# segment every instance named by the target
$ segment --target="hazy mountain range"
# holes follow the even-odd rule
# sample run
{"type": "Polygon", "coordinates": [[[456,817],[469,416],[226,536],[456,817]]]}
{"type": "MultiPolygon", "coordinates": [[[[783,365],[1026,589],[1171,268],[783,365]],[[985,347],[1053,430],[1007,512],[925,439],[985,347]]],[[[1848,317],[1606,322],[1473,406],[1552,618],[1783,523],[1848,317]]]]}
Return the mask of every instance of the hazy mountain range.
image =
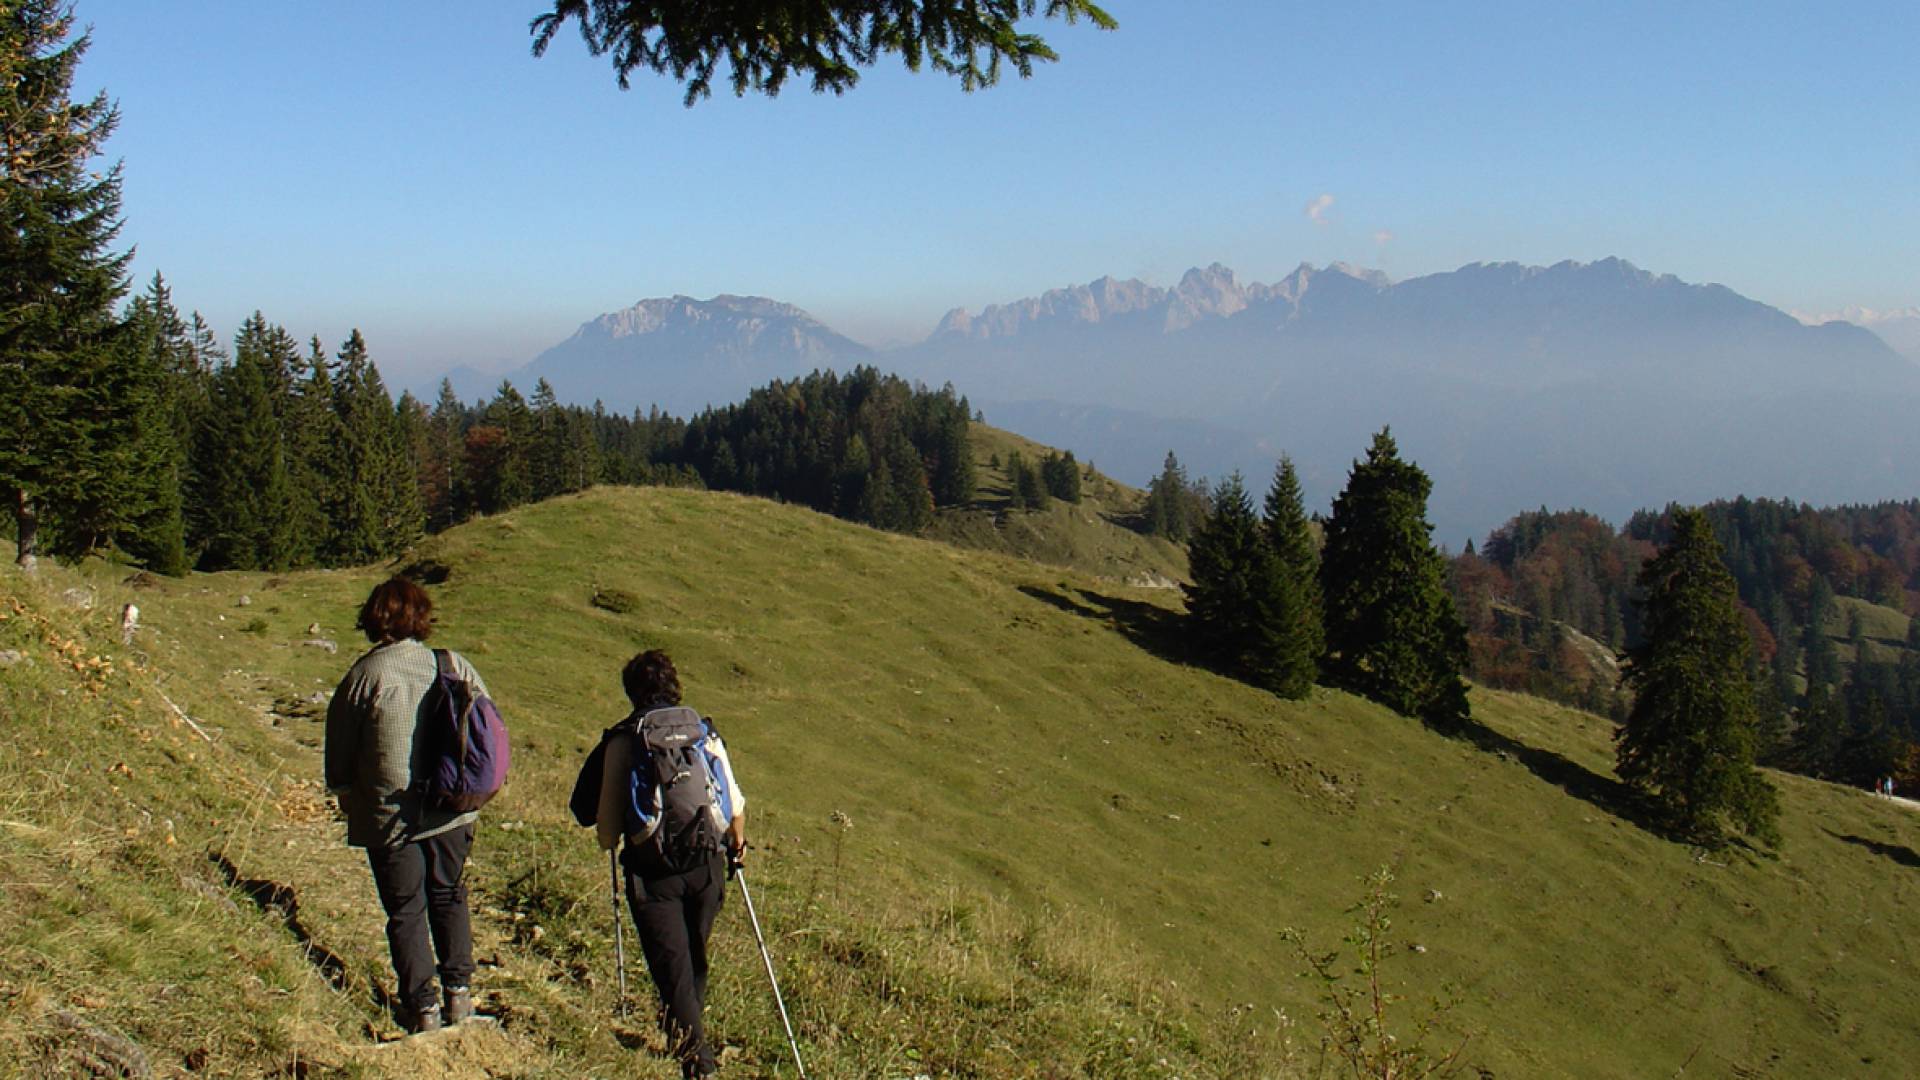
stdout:
{"type": "MultiPolygon", "coordinates": [[[[595,319],[509,377],[525,391],[545,376],[563,399],[624,409],[656,403],[681,414],[734,400],[772,379],[866,362],[935,384],[950,381],[998,425],[1073,451],[1128,482],[1144,483],[1171,448],[1194,475],[1220,476],[1237,467],[1258,495],[1283,450],[1300,464],[1311,505],[1325,506],[1375,429],[1390,423],[1403,450],[1435,478],[1430,514],[1441,539],[1455,547],[1524,508],[1582,507],[1617,521],[1638,507],[1748,493],[1830,503],[1913,496],[1920,488],[1920,368],[1867,329],[1841,320],[1813,325],[1717,285],[1691,284],[1613,259],[1542,267],[1485,263],[1402,281],[1339,264],[1300,268],[1278,283],[1243,283],[1224,265],[1190,270],[1171,288],[1109,277],[984,309],[950,311],[921,344],[877,353],[787,305],[755,297],[657,298],[595,319]]],[[[491,392],[484,384],[457,386],[467,398],[491,392]]]]}

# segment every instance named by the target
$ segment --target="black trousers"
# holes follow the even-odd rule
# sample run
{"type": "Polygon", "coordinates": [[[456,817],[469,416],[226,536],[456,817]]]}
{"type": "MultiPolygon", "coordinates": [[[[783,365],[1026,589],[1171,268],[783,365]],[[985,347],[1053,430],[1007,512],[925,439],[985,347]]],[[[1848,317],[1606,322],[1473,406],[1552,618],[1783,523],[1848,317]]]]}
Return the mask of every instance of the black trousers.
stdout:
{"type": "Polygon", "coordinates": [[[467,890],[462,877],[473,840],[474,827],[471,823],[436,835],[391,848],[367,848],[373,876],[388,919],[386,931],[397,978],[399,1005],[416,1015],[440,1003],[434,980],[436,967],[442,987],[469,986],[474,969],[467,890]]]}
{"type": "Polygon", "coordinates": [[[703,1012],[708,973],[707,940],[723,901],[725,876],[723,856],[716,854],[707,862],[687,872],[645,877],[629,866],[625,876],[627,894],[647,964],[662,1003],[662,1026],[667,1035],[670,1052],[681,1062],[684,1076],[703,1076],[715,1070],[715,1057],[704,1033],[703,1012]]]}

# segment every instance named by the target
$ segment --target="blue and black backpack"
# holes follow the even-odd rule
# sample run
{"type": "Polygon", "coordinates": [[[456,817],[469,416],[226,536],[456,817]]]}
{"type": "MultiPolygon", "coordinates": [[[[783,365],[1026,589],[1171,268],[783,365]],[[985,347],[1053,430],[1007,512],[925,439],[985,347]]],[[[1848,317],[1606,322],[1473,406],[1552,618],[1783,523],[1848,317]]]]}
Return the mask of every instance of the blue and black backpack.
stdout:
{"type": "Polygon", "coordinates": [[[625,828],[628,845],[645,849],[669,870],[688,870],[722,849],[724,832],[731,817],[732,797],[726,786],[725,772],[707,742],[716,735],[710,723],[690,707],[674,706],[653,709],[635,719],[633,731],[633,767],[628,778],[625,828]]]}

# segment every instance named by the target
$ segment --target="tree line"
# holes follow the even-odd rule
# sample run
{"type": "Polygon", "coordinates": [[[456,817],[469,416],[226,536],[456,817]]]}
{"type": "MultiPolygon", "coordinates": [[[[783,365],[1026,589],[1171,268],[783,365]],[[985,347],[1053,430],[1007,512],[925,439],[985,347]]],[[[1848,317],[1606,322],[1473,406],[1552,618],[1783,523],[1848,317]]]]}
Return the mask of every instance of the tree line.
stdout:
{"type": "MultiPolygon", "coordinates": [[[[1920,500],[1821,509],[1782,500],[1740,498],[1709,503],[1699,509],[1720,551],[1749,648],[1744,661],[1757,708],[1756,754],[1762,762],[1819,778],[1867,786],[1883,776],[1920,784],[1920,624],[1891,617],[1920,612],[1920,500]],[[1881,617],[1900,626],[1866,626],[1864,603],[1890,610],[1881,617]]],[[[1452,562],[1452,586],[1469,628],[1472,675],[1477,681],[1524,690],[1621,717],[1632,707],[1632,698],[1592,661],[1594,644],[1613,652],[1631,651],[1644,641],[1637,580],[1641,567],[1676,536],[1679,507],[1637,513],[1618,531],[1589,513],[1536,511],[1518,516],[1452,562]]]]}
{"type": "Polygon", "coordinates": [[[970,501],[974,486],[966,401],[947,388],[934,393],[864,367],[844,377],[822,372],[754,392],[747,401],[683,421],[654,412],[626,416],[561,404],[543,381],[528,400],[506,382],[489,402],[461,403],[445,383],[432,406],[404,394],[395,402],[357,329],[332,350],[314,338],[305,343],[256,312],[226,346],[197,314],[184,319],[160,275],[124,308],[130,252],[114,250],[121,227],[121,170],[92,168],[119,115],[104,93],[82,102],[69,100],[88,35],[75,36],[71,8],[55,0],[25,0],[0,21],[0,214],[0,483],[20,564],[30,566],[42,551],[68,557],[115,549],[158,571],[352,565],[394,556],[427,531],[598,483],[697,483],[785,499],[883,528],[916,530],[936,507],[970,501]]]}
{"type": "Polygon", "coordinates": [[[863,367],[844,377],[823,371],[754,391],[745,401],[683,420],[653,410],[626,415],[561,403],[543,378],[528,399],[506,380],[490,400],[463,404],[446,381],[431,408],[406,392],[394,400],[357,329],[334,351],[315,338],[305,344],[255,312],[225,348],[198,314],[183,319],[159,275],[120,317],[106,353],[120,372],[122,422],[100,425],[94,441],[119,446],[76,499],[42,498],[46,551],[73,557],[114,547],[157,572],[350,566],[395,557],[428,532],[602,483],[704,486],[783,499],[882,528],[913,532],[926,524],[935,506],[970,501],[974,488],[967,402],[949,387],[933,392],[863,367]]]}
{"type": "Polygon", "coordinates": [[[1383,429],[1353,468],[1318,536],[1304,507],[1297,473],[1290,459],[1282,458],[1258,516],[1238,473],[1208,491],[1204,513],[1191,506],[1195,487],[1184,483],[1173,455],[1148,498],[1150,528],[1169,515],[1189,531],[1188,611],[1198,646],[1227,669],[1284,697],[1302,698],[1318,680],[1354,692],[1444,730],[1459,730],[1470,718],[1466,684],[1466,635],[1446,586],[1446,560],[1434,546],[1425,513],[1432,482],[1418,466],[1401,458],[1390,432],[1383,429]]]}
{"type": "Polygon", "coordinates": [[[1717,845],[1732,828],[1770,845],[1779,842],[1777,792],[1753,767],[1771,745],[1749,624],[1707,513],[1675,507],[1666,515],[1657,551],[1650,540],[1629,538],[1624,549],[1586,514],[1523,516],[1489,539],[1486,558],[1470,553],[1452,561],[1433,545],[1425,510],[1432,483],[1420,467],[1401,458],[1389,431],[1383,429],[1353,468],[1327,519],[1316,521],[1305,512],[1296,470],[1283,456],[1258,515],[1238,473],[1216,486],[1187,482],[1172,454],[1149,492],[1145,517],[1149,530],[1185,529],[1190,567],[1186,617],[1198,650],[1221,669],[1286,698],[1304,697],[1317,682],[1354,692],[1452,735],[1473,733],[1466,679],[1474,664],[1503,662],[1488,641],[1496,608],[1487,582],[1513,568],[1501,601],[1511,608],[1516,592],[1537,608],[1528,627],[1562,615],[1629,647],[1623,675],[1592,679],[1617,709],[1616,773],[1645,800],[1660,825],[1689,840],[1717,845]],[[1558,576],[1538,572],[1541,563],[1579,570],[1558,576]]]}

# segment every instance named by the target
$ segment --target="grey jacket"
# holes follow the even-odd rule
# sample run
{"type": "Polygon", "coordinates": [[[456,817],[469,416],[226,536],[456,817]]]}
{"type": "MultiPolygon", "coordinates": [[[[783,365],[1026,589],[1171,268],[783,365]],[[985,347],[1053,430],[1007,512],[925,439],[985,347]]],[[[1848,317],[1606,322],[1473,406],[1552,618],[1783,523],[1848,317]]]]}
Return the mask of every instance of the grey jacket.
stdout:
{"type": "MultiPolygon", "coordinates": [[[[339,798],[348,820],[348,844],[357,847],[390,847],[429,837],[475,820],[477,812],[458,814],[426,808],[410,788],[415,771],[416,732],[421,702],[437,675],[432,648],[410,639],[373,648],[351,667],[335,691],[327,711],[324,758],[326,786],[339,798]]],[[[480,693],[488,692],[478,673],[462,656],[452,654],[453,668],[480,693]]]]}

